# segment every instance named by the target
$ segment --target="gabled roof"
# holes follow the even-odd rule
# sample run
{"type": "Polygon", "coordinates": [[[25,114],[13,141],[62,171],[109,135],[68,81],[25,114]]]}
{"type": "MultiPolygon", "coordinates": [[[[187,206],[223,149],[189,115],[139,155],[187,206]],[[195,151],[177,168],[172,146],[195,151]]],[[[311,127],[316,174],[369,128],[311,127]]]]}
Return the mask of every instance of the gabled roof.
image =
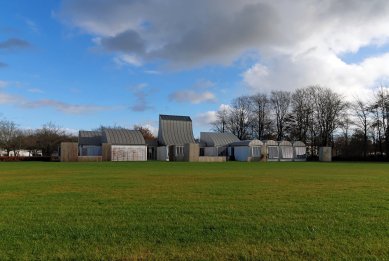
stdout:
{"type": "Polygon", "coordinates": [[[102,142],[102,133],[99,131],[79,131],[79,138],[78,136],[79,145],[88,145],[97,146],[101,146],[102,142]]]}
{"type": "Polygon", "coordinates": [[[158,141],[159,145],[165,146],[170,145],[183,145],[189,143],[195,143],[192,127],[192,119],[188,116],[166,115],[159,115],[159,122],[158,141]]]}
{"type": "Polygon", "coordinates": [[[105,129],[103,130],[102,141],[104,143],[108,143],[114,145],[146,145],[145,141],[140,131],[124,129],[105,129]]]}
{"type": "Polygon", "coordinates": [[[190,121],[191,123],[191,118],[188,116],[172,115],[160,115],[160,119],[164,120],[181,121],[190,121]]]}
{"type": "Polygon", "coordinates": [[[151,146],[151,147],[155,146],[154,147],[158,146],[158,140],[156,139],[147,139],[149,140],[145,140],[145,141],[147,145],[147,146],[151,146]]]}
{"type": "Polygon", "coordinates": [[[301,141],[295,141],[294,143],[293,141],[293,146],[296,147],[306,147],[305,143],[304,143],[301,141]]]}
{"type": "Polygon", "coordinates": [[[279,141],[279,146],[292,146],[292,143],[288,141],[284,140],[285,141],[279,141]]]}
{"type": "Polygon", "coordinates": [[[230,133],[226,133],[206,132],[201,132],[200,135],[200,143],[204,143],[206,147],[219,147],[226,146],[232,143],[241,141],[236,137],[236,136],[230,133]]]}
{"type": "Polygon", "coordinates": [[[278,142],[277,142],[273,140],[267,140],[263,142],[265,145],[270,146],[278,146],[278,142]]]}
{"type": "Polygon", "coordinates": [[[263,145],[262,141],[258,140],[245,140],[236,142],[230,144],[230,146],[234,147],[245,146],[251,146],[249,147],[256,146],[261,146],[263,145]]]}

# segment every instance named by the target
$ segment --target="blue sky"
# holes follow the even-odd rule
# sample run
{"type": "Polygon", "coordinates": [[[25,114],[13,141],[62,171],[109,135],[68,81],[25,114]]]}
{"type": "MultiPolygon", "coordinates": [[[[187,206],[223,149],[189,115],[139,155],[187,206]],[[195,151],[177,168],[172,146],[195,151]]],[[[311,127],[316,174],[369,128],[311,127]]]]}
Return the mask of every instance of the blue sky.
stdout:
{"type": "Polygon", "coordinates": [[[21,128],[37,128],[49,121],[69,130],[92,129],[102,125],[118,125],[131,128],[135,124],[146,125],[155,131],[158,125],[158,114],[175,114],[192,116],[196,136],[200,130],[208,130],[217,110],[237,96],[261,92],[268,93],[272,90],[291,90],[313,84],[318,84],[332,88],[348,98],[357,96],[367,97],[380,85],[385,85],[389,76],[389,4],[385,1],[292,1],[275,1],[247,0],[227,2],[222,0],[200,1],[171,0],[163,1],[118,0],[106,1],[101,0],[27,1],[0,1],[0,117],[15,121],[21,128]]]}

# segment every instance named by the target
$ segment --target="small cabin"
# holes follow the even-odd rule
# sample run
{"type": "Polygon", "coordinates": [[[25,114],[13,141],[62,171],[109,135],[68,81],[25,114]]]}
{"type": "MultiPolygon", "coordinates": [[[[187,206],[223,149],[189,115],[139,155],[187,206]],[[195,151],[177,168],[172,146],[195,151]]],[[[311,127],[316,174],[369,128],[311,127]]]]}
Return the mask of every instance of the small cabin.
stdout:
{"type": "Polygon", "coordinates": [[[227,149],[229,145],[235,142],[239,142],[240,141],[234,134],[230,133],[226,133],[206,132],[201,132],[200,135],[200,148],[203,152],[202,151],[203,156],[227,156],[228,152],[227,149]]]}
{"type": "Polygon", "coordinates": [[[280,153],[279,157],[280,161],[293,161],[294,157],[293,146],[291,142],[287,141],[280,141],[279,144],[279,153],[280,153]]]}
{"type": "Polygon", "coordinates": [[[236,161],[260,161],[262,156],[261,152],[262,150],[263,143],[259,140],[245,140],[243,141],[238,141],[230,144],[230,147],[236,161]]]}
{"type": "Polygon", "coordinates": [[[79,131],[78,142],[78,146],[79,156],[101,156],[102,154],[102,132],[98,131],[79,131]]]}
{"type": "Polygon", "coordinates": [[[141,132],[136,130],[120,129],[104,129],[102,137],[102,143],[110,145],[110,161],[147,161],[147,146],[145,141],[141,132]]]}
{"type": "Polygon", "coordinates": [[[279,146],[278,142],[277,142],[273,140],[267,140],[263,143],[265,147],[266,145],[267,157],[267,161],[279,161],[279,154],[280,156],[279,150],[279,146]]]}
{"type": "Polygon", "coordinates": [[[294,161],[306,161],[307,159],[307,150],[306,146],[303,142],[299,141],[296,141],[294,142],[293,143],[294,161]]]}

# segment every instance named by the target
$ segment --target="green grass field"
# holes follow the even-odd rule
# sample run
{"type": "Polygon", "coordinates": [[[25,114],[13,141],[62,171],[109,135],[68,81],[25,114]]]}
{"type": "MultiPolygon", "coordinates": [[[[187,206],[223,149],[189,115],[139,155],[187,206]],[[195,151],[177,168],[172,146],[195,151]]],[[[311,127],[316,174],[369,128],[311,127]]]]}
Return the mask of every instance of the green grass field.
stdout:
{"type": "Polygon", "coordinates": [[[49,259],[70,260],[118,260],[151,259],[223,260],[227,259],[284,260],[347,260],[354,259],[389,260],[389,164],[359,163],[185,163],[148,162],[144,163],[0,163],[0,260],[45,260],[49,259]]]}

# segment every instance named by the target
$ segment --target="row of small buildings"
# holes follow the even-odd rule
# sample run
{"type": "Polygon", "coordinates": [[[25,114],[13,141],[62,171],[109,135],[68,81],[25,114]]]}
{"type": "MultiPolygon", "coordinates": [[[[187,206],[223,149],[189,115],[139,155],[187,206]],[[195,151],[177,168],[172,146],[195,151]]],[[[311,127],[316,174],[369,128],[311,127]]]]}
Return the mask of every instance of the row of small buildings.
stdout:
{"type": "Polygon", "coordinates": [[[243,161],[306,161],[306,148],[305,144],[299,141],[292,142],[286,141],[277,141],[269,140],[265,141],[255,140],[240,140],[234,135],[230,133],[200,132],[200,140],[195,140],[193,133],[192,122],[191,118],[187,116],[167,115],[160,115],[158,137],[153,140],[145,140],[140,131],[124,129],[104,129],[100,131],[79,131],[79,136],[78,143],[61,143],[61,161],[145,161],[149,160],[170,161],[192,161],[221,162],[230,160],[243,161]]]}

